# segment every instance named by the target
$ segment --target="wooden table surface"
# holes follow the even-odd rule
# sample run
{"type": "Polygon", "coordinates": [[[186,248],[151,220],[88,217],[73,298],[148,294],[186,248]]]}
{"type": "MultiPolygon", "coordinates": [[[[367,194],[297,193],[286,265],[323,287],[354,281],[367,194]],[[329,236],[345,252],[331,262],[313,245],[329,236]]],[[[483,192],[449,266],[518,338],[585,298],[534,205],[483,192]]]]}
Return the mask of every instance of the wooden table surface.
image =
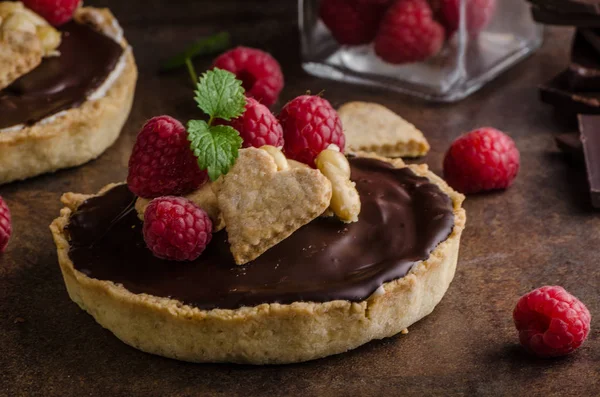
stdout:
{"type": "MultiPolygon", "coordinates": [[[[468,395],[585,396],[600,395],[600,312],[600,269],[597,252],[600,245],[600,215],[590,207],[583,167],[567,163],[554,147],[553,134],[574,129],[539,101],[536,86],[565,68],[571,31],[567,29],[548,29],[543,49],[467,99],[455,105],[435,105],[388,92],[309,77],[300,67],[295,0],[234,1],[88,0],[87,5],[109,5],[121,20],[136,56],[141,71],[134,108],[118,142],[100,158],[84,166],[0,187],[13,213],[14,235],[6,253],[0,256],[0,395],[13,396],[180,396],[205,395],[228,396],[325,396],[468,395]],[[465,203],[468,216],[456,277],[444,299],[431,315],[410,328],[410,333],[371,343],[345,354],[298,365],[257,367],[234,365],[195,365],[149,355],[126,346],[69,300],[62,280],[48,226],[60,211],[59,194],[68,191],[93,193],[109,182],[124,180],[133,139],[144,120],[165,113],[185,121],[197,115],[186,71],[161,76],[157,72],[159,61],[183,48],[190,40],[221,30],[230,30],[236,43],[255,46],[271,51],[282,64],[287,83],[275,110],[288,100],[308,90],[322,92],[335,106],[350,100],[376,101],[390,107],[424,131],[433,149],[424,160],[439,174],[444,153],[455,136],[479,126],[490,125],[510,133],[522,153],[522,169],[513,187],[506,192],[472,196],[465,203]],[[518,297],[531,289],[548,284],[561,284],[588,305],[594,319],[589,339],[578,352],[564,359],[542,360],[529,357],[520,349],[511,314],[518,297]]],[[[200,71],[209,66],[210,58],[197,61],[200,71]]]]}

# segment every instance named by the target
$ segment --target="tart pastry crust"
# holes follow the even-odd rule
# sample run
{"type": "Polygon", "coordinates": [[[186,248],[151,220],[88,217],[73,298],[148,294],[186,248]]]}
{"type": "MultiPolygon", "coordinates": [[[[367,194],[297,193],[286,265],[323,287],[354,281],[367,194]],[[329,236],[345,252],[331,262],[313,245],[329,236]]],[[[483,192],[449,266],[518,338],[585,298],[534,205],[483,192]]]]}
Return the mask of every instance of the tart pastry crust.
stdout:
{"type": "MultiPolygon", "coordinates": [[[[414,174],[426,177],[452,199],[455,219],[454,229],[447,239],[438,245],[427,260],[417,263],[405,277],[384,284],[366,300],[358,302],[339,300],[324,302],[297,302],[290,304],[267,303],[233,310],[225,309],[201,310],[173,299],[145,294],[133,294],[119,284],[91,278],[75,269],[69,255],[69,241],[65,229],[71,215],[81,203],[93,196],[70,193],[63,195],[62,200],[66,207],[61,210],[61,215],[50,226],[57,247],[58,259],[70,298],[124,342],[143,351],[175,359],[193,362],[225,362],[259,364],[280,364],[306,361],[344,352],[373,340],[392,336],[402,331],[432,312],[444,295],[455,273],[461,236],[467,218],[461,204],[465,197],[454,191],[440,178],[428,170],[427,165],[409,165],[414,174]]],[[[359,154],[364,157],[377,158],[400,168],[405,166],[402,160],[385,159],[371,154],[359,154]]],[[[100,195],[116,185],[109,185],[98,193],[100,195]]]]}
{"type": "Polygon", "coordinates": [[[96,100],[87,100],[81,106],[64,111],[27,127],[10,129],[0,132],[0,184],[23,179],[69,167],[78,166],[99,156],[116,140],[130,112],[133,101],[138,72],[132,52],[125,39],[119,37],[118,23],[108,10],[85,7],[79,9],[74,17],[78,19],[81,15],[98,14],[95,27],[119,41],[125,50],[125,66],[104,97],[96,100]]]}

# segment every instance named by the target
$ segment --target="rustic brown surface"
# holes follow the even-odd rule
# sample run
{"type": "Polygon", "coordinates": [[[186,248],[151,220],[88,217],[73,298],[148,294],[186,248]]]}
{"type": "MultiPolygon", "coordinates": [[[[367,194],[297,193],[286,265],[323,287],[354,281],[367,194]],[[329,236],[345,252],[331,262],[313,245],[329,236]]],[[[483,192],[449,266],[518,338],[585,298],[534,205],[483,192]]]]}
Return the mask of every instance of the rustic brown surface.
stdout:
{"type": "MultiPolygon", "coordinates": [[[[595,319],[600,317],[600,272],[596,253],[600,244],[600,216],[589,205],[583,167],[567,163],[555,148],[552,133],[567,132],[573,127],[555,117],[551,109],[538,102],[536,85],[549,79],[565,66],[570,30],[549,29],[543,49],[473,96],[456,105],[433,105],[388,92],[316,79],[303,74],[299,64],[294,0],[241,1],[142,1],[90,0],[87,4],[110,4],[122,21],[139,62],[141,75],[134,110],[119,141],[102,157],[86,166],[1,187],[0,192],[13,210],[15,234],[6,253],[0,259],[0,395],[14,396],[105,395],[223,395],[381,396],[386,395],[567,395],[590,396],[600,394],[600,329],[595,319]],[[61,207],[58,196],[65,191],[94,192],[109,182],[123,180],[135,133],[145,119],[165,112],[184,120],[196,115],[186,72],[159,76],[156,72],[158,61],[183,47],[185,41],[221,29],[230,29],[238,43],[256,45],[273,52],[282,63],[287,80],[282,102],[308,90],[324,93],[335,105],[350,100],[377,101],[393,109],[422,129],[430,140],[433,152],[425,159],[437,173],[448,144],[463,131],[488,124],[511,133],[522,153],[522,170],[514,186],[506,192],[470,197],[466,203],[469,218],[456,277],[446,296],[433,314],[411,328],[409,334],[371,343],[349,353],[300,365],[261,367],[222,365],[193,365],[144,354],[121,343],[69,300],[64,288],[48,226],[61,207]],[[543,361],[528,357],[519,347],[510,314],[519,295],[544,284],[561,284],[587,304],[594,321],[589,340],[576,354],[563,359],[543,361]]],[[[209,60],[200,61],[198,67],[207,67],[209,60]]]]}

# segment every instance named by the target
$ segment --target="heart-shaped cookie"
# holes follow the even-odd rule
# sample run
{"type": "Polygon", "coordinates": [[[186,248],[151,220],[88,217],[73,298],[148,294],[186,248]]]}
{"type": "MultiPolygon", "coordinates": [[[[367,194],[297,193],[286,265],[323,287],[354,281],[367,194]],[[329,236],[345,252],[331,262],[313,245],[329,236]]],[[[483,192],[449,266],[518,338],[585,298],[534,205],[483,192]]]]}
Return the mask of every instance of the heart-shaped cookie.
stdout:
{"type": "Polygon", "coordinates": [[[253,148],[241,149],[237,161],[227,175],[223,176],[212,185],[225,222],[232,254],[237,264],[242,265],[254,259],[289,236],[295,231],[317,217],[327,209],[330,203],[332,192],[331,182],[319,171],[311,168],[289,168],[280,172],[273,157],[264,150],[253,148]]]}

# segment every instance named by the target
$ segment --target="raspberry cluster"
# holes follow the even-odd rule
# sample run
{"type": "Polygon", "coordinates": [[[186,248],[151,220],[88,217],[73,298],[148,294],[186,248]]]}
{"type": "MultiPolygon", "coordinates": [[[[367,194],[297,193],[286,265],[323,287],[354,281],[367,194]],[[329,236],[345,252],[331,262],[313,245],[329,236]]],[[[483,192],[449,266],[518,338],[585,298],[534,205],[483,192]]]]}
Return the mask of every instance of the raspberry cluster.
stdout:
{"type": "MultiPolygon", "coordinates": [[[[179,197],[198,188],[207,181],[206,172],[201,170],[190,147],[184,126],[178,121],[168,116],[159,116],[148,121],[137,136],[129,163],[128,183],[130,190],[139,196],[153,199],[145,210],[143,234],[148,247],[157,257],[179,261],[196,259],[211,241],[212,223],[206,212],[187,199],[179,197]]],[[[238,131],[243,140],[242,147],[260,147],[267,145],[283,148],[287,157],[315,167],[315,158],[332,143],[344,150],[345,140],[339,116],[328,101],[319,96],[302,95],[287,103],[277,118],[265,105],[252,98],[247,98],[245,110],[239,117],[228,121],[221,120],[221,124],[228,124],[238,131]]],[[[0,250],[2,247],[2,210],[0,206],[0,250]]]]}
{"type": "MultiPolygon", "coordinates": [[[[459,28],[460,0],[322,0],[320,8],[320,17],[338,43],[345,45],[359,45],[374,43],[375,53],[385,62],[399,64],[423,61],[439,53],[445,41],[449,40],[459,28]]],[[[493,17],[496,7],[496,0],[466,0],[466,29],[471,36],[475,36],[485,28],[493,17]]]]}
{"type": "Polygon", "coordinates": [[[330,145],[335,144],[343,151],[345,144],[345,139],[340,118],[337,112],[327,100],[319,96],[313,95],[302,95],[290,101],[284,106],[277,117],[272,114],[267,107],[252,98],[248,98],[245,112],[239,117],[230,121],[221,121],[221,123],[230,125],[238,131],[243,139],[243,147],[260,147],[266,145],[282,147],[286,157],[306,164],[314,168],[315,160],[319,153],[330,145]]]}

